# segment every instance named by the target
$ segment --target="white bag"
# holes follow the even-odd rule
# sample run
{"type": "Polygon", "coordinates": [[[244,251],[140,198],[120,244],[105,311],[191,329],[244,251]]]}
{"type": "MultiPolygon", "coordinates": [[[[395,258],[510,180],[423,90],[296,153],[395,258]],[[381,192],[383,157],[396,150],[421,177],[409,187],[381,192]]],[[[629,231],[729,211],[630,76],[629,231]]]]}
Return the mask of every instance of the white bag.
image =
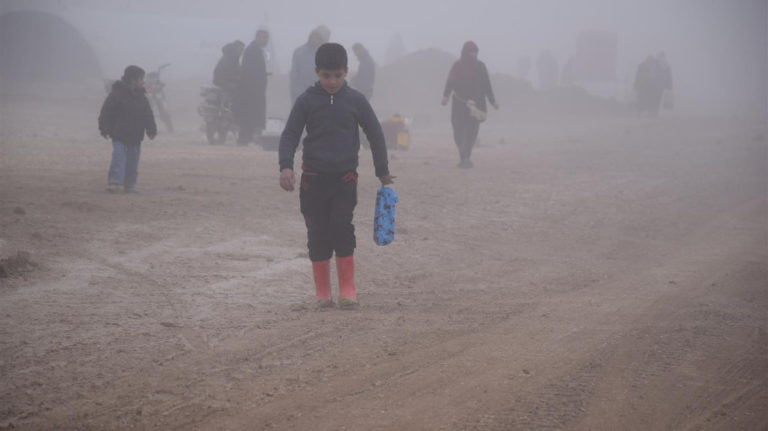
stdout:
{"type": "Polygon", "coordinates": [[[470,116],[474,118],[479,122],[485,121],[487,117],[487,113],[483,111],[476,107],[474,100],[467,100],[466,104],[470,112],[470,116]]]}

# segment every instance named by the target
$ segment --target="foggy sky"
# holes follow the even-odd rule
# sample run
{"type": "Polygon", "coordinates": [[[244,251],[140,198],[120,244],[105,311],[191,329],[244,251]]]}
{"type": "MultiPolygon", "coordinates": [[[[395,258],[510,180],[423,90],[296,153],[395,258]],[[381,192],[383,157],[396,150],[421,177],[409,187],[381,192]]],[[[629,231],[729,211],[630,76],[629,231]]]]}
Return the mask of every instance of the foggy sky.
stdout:
{"type": "Polygon", "coordinates": [[[589,0],[576,2],[564,0],[522,1],[483,0],[465,1],[454,0],[386,1],[339,0],[320,2],[310,0],[264,1],[236,0],[166,0],[159,2],[148,0],[129,1],[125,0],[4,0],[0,12],[19,9],[41,9],[55,13],[77,27],[93,45],[107,74],[117,76],[128,63],[143,64],[148,69],[165,62],[174,63],[173,74],[178,77],[209,75],[220,54],[221,45],[236,38],[249,42],[258,27],[270,29],[275,50],[275,66],[279,72],[288,72],[292,50],[306,41],[309,31],[321,23],[331,27],[333,40],[348,46],[355,42],[363,42],[379,64],[383,62],[388,44],[394,35],[400,35],[409,51],[435,47],[457,55],[464,40],[474,40],[480,47],[480,56],[492,73],[514,73],[518,59],[525,55],[535,58],[542,49],[551,49],[561,64],[573,53],[577,34],[585,30],[611,31],[618,35],[619,49],[617,68],[619,81],[630,80],[638,63],[649,54],[662,50],[666,52],[674,72],[676,89],[680,96],[706,105],[753,106],[766,103],[766,76],[768,72],[768,7],[765,0],[683,0],[673,1],[589,0]]]}

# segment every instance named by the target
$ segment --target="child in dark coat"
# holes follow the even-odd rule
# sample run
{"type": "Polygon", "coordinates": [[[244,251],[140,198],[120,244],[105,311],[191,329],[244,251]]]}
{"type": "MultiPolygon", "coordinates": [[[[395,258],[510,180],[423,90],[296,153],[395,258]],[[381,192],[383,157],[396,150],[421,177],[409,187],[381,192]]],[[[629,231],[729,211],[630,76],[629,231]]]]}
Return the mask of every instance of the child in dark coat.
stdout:
{"type": "Polygon", "coordinates": [[[138,171],[138,165],[142,140],[146,134],[151,140],[157,135],[157,129],[153,113],[143,87],[145,72],[140,67],[131,65],[127,67],[121,80],[115,82],[101,109],[98,121],[99,129],[102,136],[112,140],[113,148],[112,157],[108,173],[108,191],[114,193],[118,192],[123,188],[126,193],[135,193],[138,171]]]}
{"type": "Polygon", "coordinates": [[[364,95],[348,86],[345,80],[347,73],[347,54],[344,47],[335,43],[326,43],[319,47],[315,55],[316,71],[319,81],[299,96],[293,107],[281,137],[279,152],[280,184],[285,191],[293,191],[295,184],[294,157],[302,132],[306,126],[306,136],[303,141],[303,160],[300,187],[300,206],[308,231],[309,258],[312,262],[317,304],[321,307],[332,307],[330,279],[330,260],[335,252],[339,286],[339,307],[352,309],[358,305],[354,280],[354,265],[353,254],[356,243],[352,219],[357,200],[357,170],[360,144],[359,131],[361,126],[370,142],[376,175],[383,184],[391,184],[393,179],[388,170],[387,151],[381,127],[373,110],[364,95]]]}

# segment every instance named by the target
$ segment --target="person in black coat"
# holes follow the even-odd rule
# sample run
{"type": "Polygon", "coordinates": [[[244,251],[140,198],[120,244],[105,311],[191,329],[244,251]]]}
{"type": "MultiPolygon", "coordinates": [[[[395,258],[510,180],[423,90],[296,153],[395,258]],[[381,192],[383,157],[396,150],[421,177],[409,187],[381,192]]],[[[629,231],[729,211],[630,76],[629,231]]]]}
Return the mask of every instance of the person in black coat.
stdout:
{"type": "Polygon", "coordinates": [[[238,145],[246,145],[253,141],[254,133],[259,135],[266,125],[266,98],[267,76],[266,62],[264,50],[269,40],[269,33],[261,28],[256,34],[253,41],[248,45],[243,55],[240,80],[234,102],[234,114],[240,128],[238,139],[238,145]]]}
{"type": "Polygon", "coordinates": [[[234,94],[238,86],[241,71],[240,58],[245,47],[242,41],[238,40],[227,44],[222,48],[222,56],[214,69],[213,80],[214,85],[224,90],[230,95],[234,94]]]}
{"type": "Polygon", "coordinates": [[[148,101],[144,87],[145,71],[137,66],[132,65],[127,67],[121,80],[115,82],[101,109],[98,121],[98,126],[102,136],[112,140],[113,148],[112,157],[108,173],[108,192],[118,192],[122,187],[126,193],[135,192],[141,143],[145,135],[152,139],[157,135],[157,128],[152,110],[148,101]]]}
{"type": "Polygon", "coordinates": [[[486,107],[486,97],[495,109],[499,109],[498,105],[495,100],[486,66],[476,58],[479,50],[476,44],[471,41],[467,41],[462,48],[461,58],[455,62],[451,69],[445,86],[442,104],[446,105],[451,95],[453,94],[451,121],[453,127],[454,139],[458,149],[460,160],[458,167],[463,168],[469,168],[473,166],[470,160],[471,153],[476,141],[480,123],[484,118],[486,107]]]}

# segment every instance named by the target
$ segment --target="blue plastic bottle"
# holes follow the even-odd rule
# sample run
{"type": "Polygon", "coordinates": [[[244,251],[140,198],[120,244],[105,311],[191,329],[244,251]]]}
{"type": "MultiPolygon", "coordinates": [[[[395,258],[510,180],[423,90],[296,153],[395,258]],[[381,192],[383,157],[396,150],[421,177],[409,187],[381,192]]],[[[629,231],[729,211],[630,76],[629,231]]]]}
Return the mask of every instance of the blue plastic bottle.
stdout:
{"type": "Polygon", "coordinates": [[[394,190],[383,185],[377,192],[374,220],[374,227],[373,236],[376,244],[382,246],[389,244],[393,241],[395,230],[395,206],[398,202],[398,196],[394,190]]]}

